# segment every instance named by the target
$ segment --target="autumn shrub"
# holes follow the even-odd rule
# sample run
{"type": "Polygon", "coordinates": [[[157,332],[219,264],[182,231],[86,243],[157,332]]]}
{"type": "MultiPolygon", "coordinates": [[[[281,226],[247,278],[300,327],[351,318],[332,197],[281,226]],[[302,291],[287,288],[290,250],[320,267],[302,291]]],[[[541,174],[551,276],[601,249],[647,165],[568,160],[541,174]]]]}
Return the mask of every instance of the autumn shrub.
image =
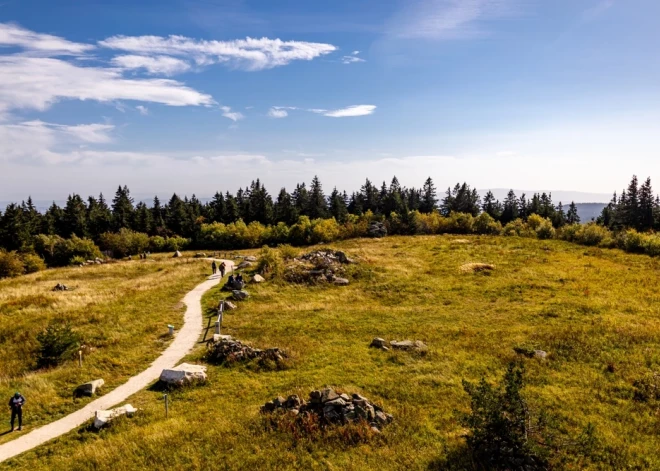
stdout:
{"type": "Polygon", "coordinates": [[[130,255],[136,255],[147,251],[149,247],[149,238],[147,234],[134,231],[124,228],[115,233],[109,232],[105,233],[100,236],[100,245],[103,250],[111,252],[115,258],[121,258],[130,255]]]}
{"type": "Polygon", "coordinates": [[[474,219],[473,224],[473,228],[474,232],[478,234],[489,235],[499,235],[502,231],[502,226],[500,222],[493,219],[488,213],[482,213],[474,219]]]}
{"type": "Polygon", "coordinates": [[[24,272],[24,266],[22,261],[19,255],[14,251],[8,252],[3,249],[0,249],[0,278],[21,276],[24,272]]]}
{"type": "Polygon", "coordinates": [[[314,219],[311,223],[311,229],[310,240],[313,244],[322,242],[325,243],[334,241],[338,239],[340,234],[340,226],[334,218],[328,219],[314,219]]]}
{"type": "Polygon", "coordinates": [[[24,273],[27,274],[34,273],[46,269],[46,265],[43,259],[37,255],[31,253],[21,254],[20,257],[24,267],[24,273]]]}

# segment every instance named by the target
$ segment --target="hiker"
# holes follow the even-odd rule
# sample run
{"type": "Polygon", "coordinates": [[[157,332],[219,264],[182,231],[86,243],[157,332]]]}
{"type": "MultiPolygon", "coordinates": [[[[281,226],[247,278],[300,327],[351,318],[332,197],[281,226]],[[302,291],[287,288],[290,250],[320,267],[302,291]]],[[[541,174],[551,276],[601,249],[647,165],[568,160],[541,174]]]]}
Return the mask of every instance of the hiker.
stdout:
{"type": "Polygon", "coordinates": [[[241,273],[239,273],[236,278],[236,281],[240,283],[243,283],[243,278],[241,273]]]}
{"type": "Polygon", "coordinates": [[[231,274],[228,279],[228,280],[227,284],[231,286],[234,282],[234,276],[235,275],[231,274]]]}
{"type": "Polygon", "coordinates": [[[222,278],[225,274],[226,266],[225,262],[221,262],[220,266],[219,267],[220,273],[222,278]]]}
{"type": "Polygon", "coordinates": [[[215,260],[214,260],[211,265],[212,270],[212,274],[215,275],[217,270],[217,266],[215,260]]]}
{"type": "Polygon", "coordinates": [[[24,397],[18,392],[15,392],[14,396],[11,397],[9,401],[9,407],[11,410],[11,432],[15,431],[14,430],[14,425],[16,417],[18,417],[18,430],[21,431],[22,429],[22,407],[26,401],[24,397]]]}

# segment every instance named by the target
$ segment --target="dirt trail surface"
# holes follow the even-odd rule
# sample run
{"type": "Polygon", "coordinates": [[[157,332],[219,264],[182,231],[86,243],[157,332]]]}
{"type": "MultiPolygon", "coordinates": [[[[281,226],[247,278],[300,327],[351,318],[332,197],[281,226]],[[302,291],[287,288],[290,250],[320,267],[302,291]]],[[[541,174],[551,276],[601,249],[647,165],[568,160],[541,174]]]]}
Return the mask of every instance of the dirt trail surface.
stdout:
{"type": "MultiPolygon", "coordinates": [[[[117,405],[158,379],[163,369],[174,367],[182,358],[190,352],[200,338],[203,328],[203,318],[201,306],[202,295],[220,282],[221,278],[219,274],[210,277],[185,295],[183,301],[187,307],[184,318],[184,325],[176,334],[174,339],[164,352],[153,363],[150,367],[137,375],[130,378],[127,382],[101,397],[91,402],[81,409],[47,425],[43,426],[4,444],[0,445],[0,462],[16,456],[64,434],[81,425],[93,417],[97,410],[105,410],[117,405]]],[[[234,265],[233,261],[216,259],[217,263],[224,261],[229,272],[234,265]]]]}

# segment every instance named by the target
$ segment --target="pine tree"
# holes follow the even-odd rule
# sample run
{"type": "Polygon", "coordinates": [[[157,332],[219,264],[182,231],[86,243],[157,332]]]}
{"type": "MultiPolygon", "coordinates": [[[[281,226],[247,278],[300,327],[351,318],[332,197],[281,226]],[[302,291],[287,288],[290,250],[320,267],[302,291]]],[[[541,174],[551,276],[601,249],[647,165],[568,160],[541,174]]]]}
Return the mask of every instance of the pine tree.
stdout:
{"type": "Polygon", "coordinates": [[[292,198],[294,206],[298,215],[310,215],[307,213],[309,206],[309,193],[304,182],[301,184],[297,184],[292,194],[292,198]]]}
{"type": "Polygon", "coordinates": [[[89,234],[87,220],[87,207],[81,196],[74,194],[68,197],[64,210],[63,217],[63,237],[70,237],[74,234],[79,237],[87,237],[89,234]]]}
{"type": "Polygon", "coordinates": [[[566,215],[566,220],[567,224],[576,224],[580,222],[580,219],[576,205],[573,200],[569,206],[569,209],[566,215]]]}
{"type": "Polygon", "coordinates": [[[361,187],[360,192],[360,201],[361,211],[364,212],[371,211],[375,213],[379,212],[379,196],[378,189],[366,178],[365,184],[361,187]]]}
{"type": "Polygon", "coordinates": [[[31,245],[31,237],[28,229],[24,222],[24,215],[21,207],[14,203],[12,203],[7,206],[5,211],[0,220],[0,246],[9,251],[25,249],[31,245]]]}
{"type": "Polygon", "coordinates": [[[655,201],[650,178],[649,176],[639,189],[639,206],[638,229],[640,230],[647,231],[653,228],[654,224],[655,201]]]}
{"type": "Polygon", "coordinates": [[[186,204],[175,192],[170,199],[166,208],[166,220],[167,228],[173,233],[177,235],[186,237],[191,233],[190,222],[186,204]]]}
{"type": "Polygon", "coordinates": [[[329,198],[329,207],[330,215],[335,218],[339,222],[344,222],[348,214],[346,198],[346,193],[340,194],[335,186],[329,198]]]}
{"type": "Polygon", "coordinates": [[[310,187],[307,214],[311,219],[320,218],[326,218],[328,214],[327,200],[323,192],[321,183],[317,175],[312,180],[310,187]]]}
{"type": "Polygon", "coordinates": [[[122,187],[120,186],[116,193],[112,203],[112,228],[114,231],[118,231],[122,228],[132,228],[134,207],[133,206],[133,200],[130,196],[130,192],[127,186],[122,187]]]}
{"type": "Polygon", "coordinates": [[[219,222],[223,221],[225,213],[225,199],[222,193],[216,192],[212,200],[209,204],[209,217],[210,221],[215,222],[219,222]]]}
{"type": "Polygon", "coordinates": [[[534,204],[527,201],[525,192],[523,193],[519,199],[518,208],[518,214],[520,218],[525,219],[533,212],[532,207],[535,203],[538,211],[538,201],[539,203],[538,195],[535,195],[536,199],[534,204]]]}
{"type": "Polygon", "coordinates": [[[620,203],[623,210],[623,220],[625,227],[635,228],[639,228],[641,219],[640,214],[638,178],[634,174],[625,193],[625,199],[620,203]]]}
{"type": "Polygon", "coordinates": [[[505,224],[514,220],[519,217],[519,211],[518,200],[512,188],[508,193],[506,198],[503,204],[503,209],[501,219],[502,224],[505,224]]]}
{"type": "Polygon", "coordinates": [[[425,213],[430,213],[436,210],[438,201],[437,196],[437,191],[431,177],[428,177],[425,182],[422,189],[422,195],[421,202],[419,208],[420,212],[425,213]]]}
{"type": "Polygon", "coordinates": [[[45,213],[42,219],[40,232],[44,234],[53,235],[61,235],[63,227],[63,212],[61,208],[54,202],[45,213]]]}
{"type": "Polygon", "coordinates": [[[554,209],[551,221],[552,221],[554,227],[559,228],[564,226],[567,222],[567,216],[563,208],[562,202],[559,202],[556,208],[554,209]]]}
{"type": "Polygon", "coordinates": [[[492,191],[488,190],[484,198],[483,197],[482,211],[484,212],[496,220],[499,220],[501,213],[500,203],[496,200],[492,191]]]}
{"type": "Polygon", "coordinates": [[[283,222],[288,225],[294,224],[298,218],[298,214],[295,207],[294,207],[292,198],[286,190],[285,188],[281,188],[274,206],[274,218],[275,222],[283,222]]]}
{"type": "Polygon", "coordinates": [[[106,202],[102,193],[101,193],[98,200],[92,197],[88,197],[88,212],[87,216],[88,222],[88,229],[91,236],[96,240],[103,233],[110,231],[112,223],[112,214],[106,202]]]}
{"type": "Polygon", "coordinates": [[[413,187],[413,188],[403,190],[403,198],[404,202],[410,211],[420,211],[422,204],[422,196],[423,198],[422,190],[417,189],[413,187]]]}
{"type": "Polygon", "coordinates": [[[224,218],[222,221],[223,223],[228,224],[235,222],[240,218],[240,212],[238,204],[236,198],[227,191],[225,194],[225,211],[224,218]]]}
{"type": "Polygon", "coordinates": [[[23,220],[23,224],[25,225],[25,229],[30,236],[34,236],[38,234],[41,226],[41,214],[39,213],[34,205],[31,197],[28,197],[27,202],[22,202],[23,220]]]}
{"type": "Polygon", "coordinates": [[[384,215],[388,217],[392,212],[401,215],[408,210],[405,207],[404,200],[402,196],[402,190],[399,182],[396,176],[394,176],[391,182],[389,189],[387,189],[382,204],[382,211],[384,215]]]}
{"type": "Polygon", "coordinates": [[[273,202],[271,197],[266,190],[264,185],[258,180],[252,182],[249,193],[249,213],[247,222],[257,221],[263,224],[268,224],[272,222],[273,214],[273,202]]]}
{"type": "Polygon", "coordinates": [[[153,234],[153,223],[152,214],[150,210],[144,202],[140,202],[136,205],[135,212],[135,223],[134,228],[136,231],[149,234],[153,234]]]}
{"type": "Polygon", "coordinates": [[[348,207],[349,214],[360,215],[364,214],[363,203],[363,198],[361,194],[353,191],[349,200],[348,207]]]}

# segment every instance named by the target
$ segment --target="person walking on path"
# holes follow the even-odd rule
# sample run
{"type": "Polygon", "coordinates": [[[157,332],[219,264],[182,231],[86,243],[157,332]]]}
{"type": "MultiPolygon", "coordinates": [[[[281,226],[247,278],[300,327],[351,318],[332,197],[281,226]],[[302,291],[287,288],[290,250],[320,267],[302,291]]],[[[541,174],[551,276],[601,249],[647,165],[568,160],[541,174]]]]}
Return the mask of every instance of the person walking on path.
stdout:
{"type": "Polygon", "coordinates": [[[212,270],[212,274],[215,275],[217,271],[217,266],[215,260],[213,260],[211,266],[212,270]]]}
{"type": "Polygon", "coordinates": [[[221,277],[224,277],[226,268],[226,266],[225,262],[222,262],[219,267],[220,271],[221,277]]]}
{"type": "Polygon", "coordinates": [[[9,407],[11,410],[11,432],[15,431],[14,430],[14,426],[16,417],[18,417],[18,430],[21,431],[22,429],[22,407],[26,401],[24,397],[17,391],[9,400],[9,407]]]}

